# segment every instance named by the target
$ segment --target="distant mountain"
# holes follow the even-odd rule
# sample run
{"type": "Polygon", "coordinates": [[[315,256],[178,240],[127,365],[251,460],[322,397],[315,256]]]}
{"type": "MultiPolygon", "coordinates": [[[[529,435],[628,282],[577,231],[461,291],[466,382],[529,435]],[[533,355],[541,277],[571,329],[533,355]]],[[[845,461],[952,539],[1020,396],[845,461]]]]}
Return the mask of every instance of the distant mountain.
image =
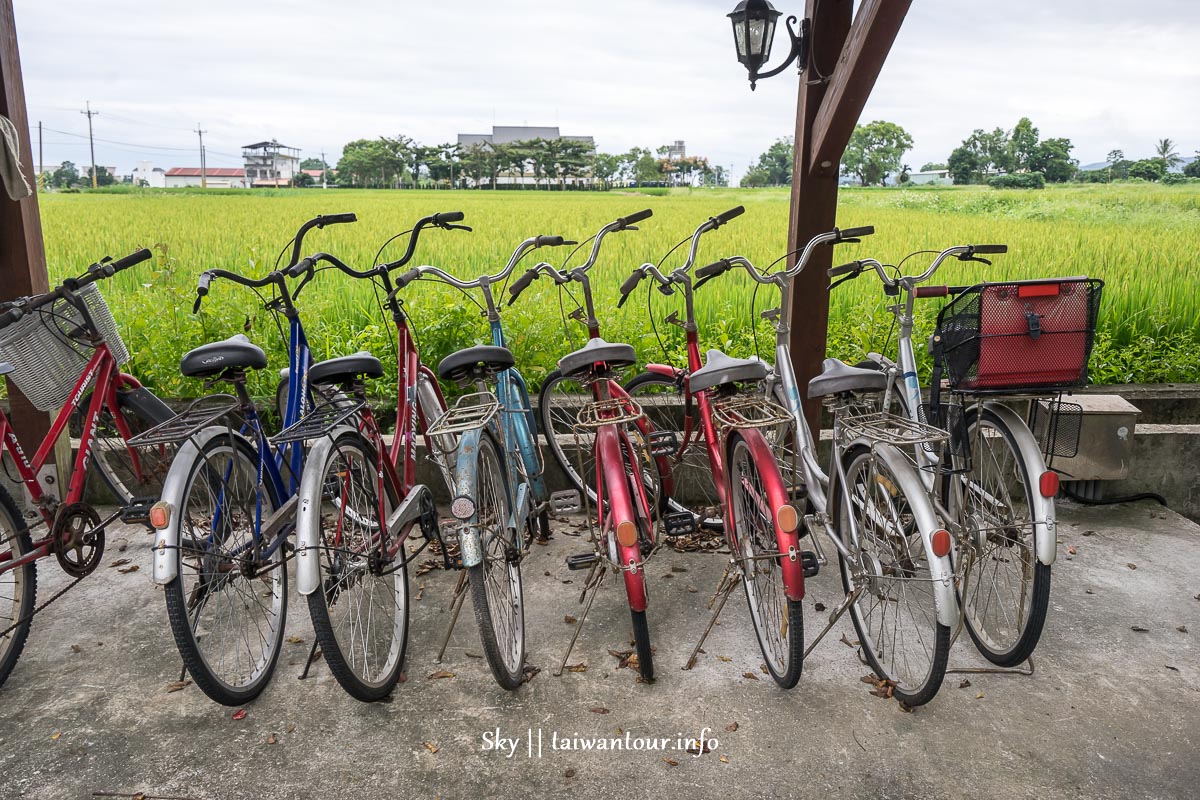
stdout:
{"type": "MultiPolygon", "coordinates": [[[[1093,171],[1107,168],[1109,166],[1108,162],[1097,162],[1079,166],[1080,171],[1093,171]]],[[[1169,171],[1181,174],[1183,167],[1194,161],[1195,157],[1185,157],[1179,165],[1169,171]]],[[[1136,161],[1140,159],[1128,159],[1132,161],[1136,161]]]]}

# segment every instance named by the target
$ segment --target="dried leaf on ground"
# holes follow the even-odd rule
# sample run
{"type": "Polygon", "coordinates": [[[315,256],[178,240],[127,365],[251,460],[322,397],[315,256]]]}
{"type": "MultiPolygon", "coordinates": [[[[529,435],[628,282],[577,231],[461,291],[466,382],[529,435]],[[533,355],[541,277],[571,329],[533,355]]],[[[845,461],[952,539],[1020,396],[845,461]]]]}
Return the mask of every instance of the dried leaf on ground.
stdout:
{"type": "Polygon", "coordinates": [[[302,638],[294,635],[287,637],[287,642],[293,644],[302,644],[306,641],[302,638]]]}
{"type": "Polygon", "coordinates": [[[522,683],[528,683],[541,672],[541,668],[533,665],[526,664],[523,669],[522,683]]]}
{"type": "Polygon", "coordinates": [[[127,564],[131,563],[132,559],[128,558],[120,558],[115,560],[109,564],[109,568],[115,568],[123,566],[127,564]]]}
{"type": "Polygon", "coordinates": [[[603,707],[597,706],[589,708],[590,712],[598,714],[606,714],[610,713],[609,709],[603,707]]]}
{"type": "Polygon", "coordinates": [[[1179,670],[1177,667],[1170,665],[1164,665],[1166,669],[1177,672],[1179,672],[1179,670]]]}
{"type": "Polygon", "coordinates": [[[1082,537],[1083,536],[1090,536],[1095,535],[1096,531],[1092,530],[1085,530],[1081,532],[1082,537]]]}
{"type": "Polygon", "coordinates": [[[826,610],[826,606],[823,603],[817,602],[814,607],[816,612],[823,612],[826,610]]]}
{"type": "Polygon", "coordinates": [[[432,754],[436,754],[440,748],[435,744],[427,741],[423,743],[424,747],[432,754]]]}
{"type": "Polygon", "coordinates": [[[722,763],[729,763],[729,758],[725,755],[720,755],[718,760],[722,763]]]}
{"type": "Polygon", "coordinates": [[[139,565],[134,564],[129,566],[117,569],[117,571],[122,574],[127,574],[139,571],[140,568],[139,565]]]}
{"type": "Polygon", "coordinates": [[[670,568],[671,572],[676,573],[685,573],[689,571],[684,567],[676,565],[672,565],[670,568]]]}
{"type": "Polygon", "coordinates": [[[444,670],[440,670],[433,673],[428,676],[429,679],[441,679],[454,678],[456,673],[444,670]]]}
{"type": "Polygon", "coordinates": [[[908,713],[913,713],[914,708],[903,701],[899,699],[898,706],[901,712],[908,713]]]}
{"type": "Polygon", "coordinates": [[[687,586],[687,591],[690,593],[697,593],[698,591],[695,587],[691,586],[687,586]]]}
{"type": "Polygon", "coordinates": [[[579,620],[574,616],[569,614],[564,616],[564,622],[567,624],[576,624],[579,620]]]}
{"type": "Polygon", "coordinates": [[[167,686],[167,693],[174,693],[182,690],[193,683],[190,679],[184,679],[171,682],[167,686]]]}
{"type": "Polygon", "coordinates": [[[569,768],[564,771],[564,776],[569,779],[572,778],[576,775],[576,772],[573,768],[569,768]]]}
{"type": "Polygon", "coordinates": [[[1134,570],[1138,569],[1137,568],[1137,564],[1131,562],[1126,565],[1129,569],[1134,570]]]}
{"type": "Polygon", "coordinates": [[[743,678],[753,680],[759,680],[758,675],[752,672],[743,672],[743,678]]]}
{"type": "Polygon", "coordinates": [[[245,707],[237,710],[233,713],[231,718],[235,721],[240,721],[245,719],[248,713],[245,707]]]}
{"type": "Polygon", "coordinates": [[[737,721],[734,721],[725,727],[725,731],[730,732],[738,731],[739,725],[737,721]]]}
{"type": "Polygon", "coordinates": [[[846,634],[843,634],[840,639],[841,643],[842,643],[848,647],[853,648],[859,645],[859,641],[852,641],[847,638],[846,634]]]}
{"type": "Polygon", "coordinates": [[[82,652],[82,648],[76,644],[71,644],[70,648],[72,652],[77,654],[82,652]]]}
{"type": "Polygon", "coordinates": [[[566,671],[574,673],[581,673],[586,671],[587,667],[586,663],[579,662],[581,663],[566,665],[566,671]]]}
{"type": "Polygon", "coordinates": [[[1148,632],[1149,629],[1140,625],[1131,625],[1131,630],[1135,632],[1148,632]]]}
{"type": "Polygon", "coordinates": [[[984,695],[983,691],[976,694],[976,699],[983,699],[985,695],[984,695]]]}
{"type": "Polygon", "coordinates": [[[270,733],[266,741],[266,744],[273,745],[277,744],[278,739],[275,733],[270,733]]]}
{"type": "Polygon", "coordinates": [[[478,659],[482,659],[484,655],[468,651],[464,653],[466,657],[478,659]]]}
{"type": "Polygon", "coordinates": [[[57,740],[61,738],[62,734],[62,732],[55,732],[51,737],[50,736],[51,740],[57,740]]]}
{"type": "Polygon", "coordinates": [[[962,689],[967,688],[971,686],[971,682],[967,679],[964,678],[960,683],[958,688],[962,689]]]}
{"type": "Polygon", "coordinates": [[[689,746],[685,751],[694,756],[706,754],[711,752],[711,749],[707,742],[702,743],[697,740],[691,740],[689,746]]]}
{"type": "Polygon", "coordinates": [[[1183,633],[1187,633],[1188,631],[1186,625],[1180,625],[1175,629],[1179,632],[1183,633]]]}
{"type": "Polygon", "coordinates": [[[725,662],[731,662],[732,658],[727,656],[719,655],[715,657],[720,661],[725,662]]]}
{"type": "Polygon", "coordinates": [[[679,764],[679,762],[669,757],[663,756],[662,759],[665,763],[672,767],[677,767],[679,764]]]}
{"type": "Polygon", "coordinates": [[[1067,552],[1072,555],[1078,554],[1077,553],[1077,549],[1072,546],[1067,548],[1067,552]]]}

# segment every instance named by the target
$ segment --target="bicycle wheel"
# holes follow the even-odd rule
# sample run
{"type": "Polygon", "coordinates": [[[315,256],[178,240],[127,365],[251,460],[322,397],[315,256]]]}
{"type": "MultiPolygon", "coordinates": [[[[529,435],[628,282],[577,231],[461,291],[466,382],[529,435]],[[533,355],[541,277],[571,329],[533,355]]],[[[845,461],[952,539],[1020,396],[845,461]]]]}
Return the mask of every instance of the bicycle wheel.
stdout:
{"type": "Polygon", "coordinates": [[[964,572],[958,595],[968,633],[980,653],[995,665],[1010,667],[1025,661],[1036,647],[1045,623],[1050,591],[1051,568],[1036,559],[1035,522],[1030,499],[1036,489],[1028,464],[1022,459],[1015,436],[1008,423],[990,409],[976,407],[968,413],[967,432],[971,455],[971,472],[944,480],[947,490],[956,478],[961,491],[951,492],[944,505],[954,510],[967,538],[952,555],[964,572]]]}
{"type": "MultiPolygon", "coordinates": [[[[175,445],[156,445],[137,448],[130,447],[117,423],[118,415],[127,428],[130,436],[143,432],[175,416],[175,412],[147,389],[117,390],[117,408],[115,412],[106,405],[102,407],[96,417],[91,457],[91,462],[104,485],[120,505],[128,505],[138,498],[158,498],[161,493],[164,479],[176,449],[175,445]]],[[[90,394],[80,402],[70,421],[71,436],[79,439],[91,398],[90,394]]]]}
{"type": "Polygon", "coordinates": [[[266,519],[280,504],[269,484],[258,485],[258,455],[243,438],[226,434],[209,439],[192,463],[174,465],[187,471],[181,495],[164,498],[180,516],[180,543],[176,552],[178,575],[165,586],[168,615],[177,646],[196,685],[212,699],[225,705],[241,705],[258,696],[269,681],[280,653],[286,615],[287,573],[283,542],[256,542],[256,516],[266,519]]]}
{"type": "Polygon", "coordinates": [[[676,513],[686,511],[692,513],[701,527],[718,531],[723,529],[721,505],[713,479],[703,430],[698,417],[686,443],[684,434],[685,418],[696,409],[673,379],[657,373],[646,372],[638,375],[625,384],[625,390],[642,408],[654,431],[671,431],[676,435],[677,449],[673,455],[667,457],[673,490],[665,499],[669,510],[676,513]]]}
{"type": "Polygon", "coordinates": [[[654,673],[653,652],[651,647],[649,630],[645,611],[631,610],[633,636],[638,662],[638,671],[643,681],[651,684],[654,680],[654,673]]]}
{"type": "MultiPolygon", "coordinates": [[[[0,631],[9,631],[0,635],[0,686],[4,683],[18,661],[29,634],[32,613],[36,598],[36,562],[29,563],[0,573],[0,631]]],[[[31,552],[33,548],[26,524],[18,508],[7,491],[0,487],[0,557],[6,562],[19,558],[31,552]]]]}
{"type": "Polygon", "coordinates": [[[911,502],[925,502],[924,498],[906,498],[900,483],[883,459],[861,444],[841,455],[847,483],[838,482],[834,496],[835,524],[845,544],[858,563],[853,565],[839,553],[843,589],[850,594],[861,575],[862,591],[849,609],[864,656],[878,677],[894,683],[893,695],[912,707],[932,700],[945,675],[951,629],[938,621],[932,579],[922,533],[912,521],[911,502]],[[851,519],[857,534],[857,542],[851,537],[851,519]]]}
{"type": "Polygon", "coordinates": [[[473,606],[486,659],[496,680],[504,689],[517,689],[524,680],[525,642],[522,581],[520,567],[521,546],[507,524],[510,515],[504,468],[491,435],[485,434],[480,439],[477,454],[477,474],[476,521],[479,531],[483,562],[469,568],[468,576],[473,606]]]}
{"type": "Polygon", "coordinates": [[[768,671],[780,687],[787,689],[794,687],[801,676],[803,651],[802,602],[790,600],[786,595],[772,510],[768,504],[762,472],[742,434],[736,432],[728,440],[726,462],[730,471],[730,498],[742,565],[741,572],[752,621],[768,671]]]}
{"type": "Polygon", "coordinates": [[[375,449],[357,431],[339,434],[322,465],[311,461],[306,468],[320,469],[320,498],[300,498],[298,507],[319,516],[321,536],[318,555],[322,589],[306,596],[315,632],[330,670],[342,688],[357,699],[368,703],[384,699],[395,687],[403,664],[407,642],[409,605],[407,575],[403,545],[386,534],[386,517],[397,503],[389,488],[382,509],[380,499],[381,480],[377,473],[375,449]]]}
{"type": "Polygon", "coordinates": [[[595,462],[593,450],[594,434],[589,428],[578,431],[578,449],[577,453],[575,425],[580,409],[594,400],[591,389],[580,384],[578,380],[563,375],[555,369],[546,378],[539,393],[538,408],[540,426],[554,459],[577,491],[585,492],[593,506],[596,501],[595,485],[596,481],[595,462]]]}

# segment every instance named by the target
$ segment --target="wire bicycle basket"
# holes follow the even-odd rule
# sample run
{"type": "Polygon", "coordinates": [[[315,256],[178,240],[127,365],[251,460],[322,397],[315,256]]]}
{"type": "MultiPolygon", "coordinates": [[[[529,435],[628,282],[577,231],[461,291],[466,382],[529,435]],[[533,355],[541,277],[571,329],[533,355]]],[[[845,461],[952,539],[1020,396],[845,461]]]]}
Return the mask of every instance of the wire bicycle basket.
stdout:
{"type": "MultiPolygon", "coordinates": [[[[0,361],[8,362],[12,368],[8,375],[26,397],[39,411],[53,411],[65,404],[96,347],[89,339],[91,331],[77,305],[67,298],[60,298],[51,304],[29,313],[0,331],[0,361]]],[[[102,340],[106,343],[118,366],[129,362],[129,353],[119,334],[115,320],[97,286],[93,282],[72,293],[82,303],[102,340]]]]}
{"type": "Polygon", "coordinates": [[[984,283],[967,289],[941,309],[930,350],[953,390],[972,393],[1000,393],[1035,389],[1054,391],[1086,385],[1088,363],[1093,346],[1103,280],[1077,277],[998,283],[984,283]]]}

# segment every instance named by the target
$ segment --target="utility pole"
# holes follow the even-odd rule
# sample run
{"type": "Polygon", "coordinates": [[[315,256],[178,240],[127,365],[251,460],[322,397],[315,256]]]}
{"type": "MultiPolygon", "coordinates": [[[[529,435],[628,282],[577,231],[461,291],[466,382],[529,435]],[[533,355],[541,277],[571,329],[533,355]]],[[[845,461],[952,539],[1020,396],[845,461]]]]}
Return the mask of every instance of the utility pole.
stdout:
{"type": "Polygon", "coordinates": [[[200,129],[200,123],[198,123],[196,131],[199,137],[201,168],[201,188],[207,188],[206,177],[206,159],[203,141],[203,135],[206,131],[200,129]]]}
{"type": "Polygon", "coordinates": [[[322,189],[327,189],[327,179],[328,165],[325,159],[325,151],[321,150],[322,174],[322,189]]]}
{"type": "Polygon", "coordinates": [[[95,159],[92,120],[93,116],[98,116],[100,112],[94,112],[90,110],[90,101],[88,101],[86,107],[87,111],[80,111],[81,114],[85,114],[88,118],[89,134],[89,146],[91,155],[92,175],[92,188],[97,188],[98,184],[98,178],[95,159]]]}
{"type": "Polygon", "coordinates": [[[42,121],[38,122],[38,172],[37,181],[39,190],[44,190],[44,183],[43,140],[42,121]]]}

